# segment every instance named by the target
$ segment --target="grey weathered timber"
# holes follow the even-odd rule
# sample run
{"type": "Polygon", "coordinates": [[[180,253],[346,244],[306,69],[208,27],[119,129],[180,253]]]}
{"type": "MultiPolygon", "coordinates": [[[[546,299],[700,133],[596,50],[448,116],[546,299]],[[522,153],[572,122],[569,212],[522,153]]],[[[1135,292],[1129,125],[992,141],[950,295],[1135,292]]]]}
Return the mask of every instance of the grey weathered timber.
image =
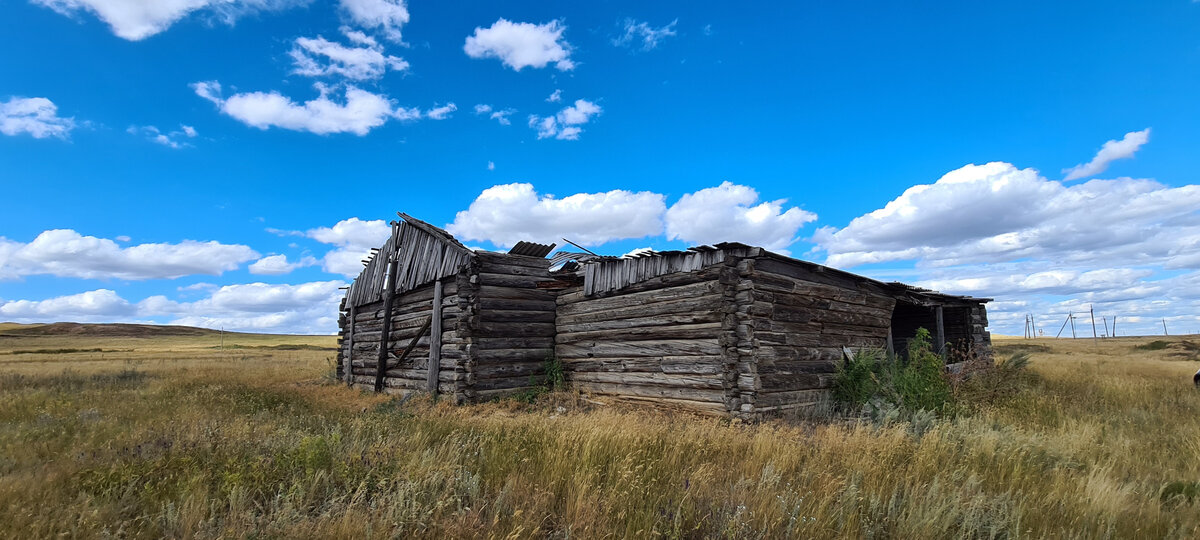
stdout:
{"type": "Polygon", "coordinates": [[[598,403],[630,402],[752,419],[775,414],[803,414],[828,398],[842,356],[869,349],[903,352],[920,327],[936,336],[936,347],[950,356],[969,349],[985,355],[991,346],[984,299],[947,295],[898,283],[886,283],[741,244],[726,243],[624,257],[562,252],[545,259],[548,246],[526,242],[509,254],[469,250],[443,230],[402,213],[390,239],[365,261],[365,269],[349,288],[341,305],[339,352],[347,383],[393,393],[427,392],[452,395],[456,403],[472,402],[522,392],[543,374],[548,358],[560,361],[569,384],[598,403]],[[392,354],[396,343],[408,343],[399,357],[392,354]]]}
{"type": "Polygon", "coordinates": [[[946,340],[945,337],[944,314],[943,305],[938,305],[934,307],[936,323],[935,352],[942,355],[945,351],[946,340]]]}
{"type": "Polygon", "coordinates": [[[432,301],[431,330],[431,335],[429,359],[427,367],[427,381],[428,391],[437,396],[441,356],[442,334],[442,281],[434,281],[434,293],[432,301]]]}
{"type": "Polygon", "coordinates": [[[352,370],[353,366],[354,335],[355,329],[355,307],[351,306],[349,310],[349,327],[346,338],[347,344],[347,351],[345,361],[344,375],[346,384],[349,386],[353,384],[352,370]]]}
{"type": "MultiPolygon", "coordinates": [[[[385,368],[389,351],[389,345],[391,318],[391,309],[395,296],[394,287],[398,265],[398,261],[393,257],[388,266],[388,275],[384,297],[382,325],[376,369],[376,376],[374,384],[374,392],[380,392],[383,388],[385,368]]],[[[393,237],[397,234],[394,228],[393,237]]]]}

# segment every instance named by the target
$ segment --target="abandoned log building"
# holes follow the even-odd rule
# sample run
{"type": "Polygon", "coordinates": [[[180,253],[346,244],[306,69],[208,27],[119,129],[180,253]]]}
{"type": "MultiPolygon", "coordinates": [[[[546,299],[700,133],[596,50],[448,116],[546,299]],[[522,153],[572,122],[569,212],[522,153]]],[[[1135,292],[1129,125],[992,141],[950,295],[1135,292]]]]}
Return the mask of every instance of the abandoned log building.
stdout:
{"type": "Polygon", "coordinates": [[[819,402],[827,393],[843,355],[866,348],[903,351],[919,327],[931,331],[938,350],[954,348],[988,355],[990,344],[984,299],[947,295],[898,283],[885,283],[735,242],[620,258],[562,251],[546,259],[554,245],[520,242],[508,253],[469,250],[446,231],[401,213],[389,239],[365,262],[366,267],[348,289],[341,307],[338,372],[348,384],[390,392],[432,391],[464,404],[522,391],[534,385],[550,359],[558,360],[571,387],[601,399],[638,401],[742,418],[794,413],[819,402]]]}

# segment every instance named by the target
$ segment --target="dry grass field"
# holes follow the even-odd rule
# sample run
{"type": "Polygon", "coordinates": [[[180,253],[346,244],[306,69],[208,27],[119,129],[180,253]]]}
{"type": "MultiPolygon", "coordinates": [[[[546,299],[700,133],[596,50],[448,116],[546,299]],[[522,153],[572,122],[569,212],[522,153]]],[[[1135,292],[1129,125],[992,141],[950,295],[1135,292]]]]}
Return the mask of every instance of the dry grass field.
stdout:
{"type": "Polygon", "coordinates": [[[680,414],[592,407],[569,392],[549,395],[534,405],[505,402],[460,408],[419,398],[403,403],[329,382],[333,338],[233,334],[185,333],[0,326],[0,537],[517,537],[596,538],[600,537],[1195,538],[1200,531],[1200,396],[1190,380],[1200,363],[1199,338],[1123,338],[1107,340],[996,340],[1000,353],[1031,352],[1031,370],[1006,387],[963,389],[980,400],[932,426],[766,422],[754,426],[680,414]]]}

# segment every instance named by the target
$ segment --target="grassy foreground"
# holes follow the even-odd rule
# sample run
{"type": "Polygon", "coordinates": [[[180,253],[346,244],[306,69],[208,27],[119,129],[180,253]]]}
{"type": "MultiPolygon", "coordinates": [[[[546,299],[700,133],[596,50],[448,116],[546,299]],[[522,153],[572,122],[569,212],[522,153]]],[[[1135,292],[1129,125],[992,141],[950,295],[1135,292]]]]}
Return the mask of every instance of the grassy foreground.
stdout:
{"type": "Polygon", "coordinates": [[[1200,394],[1190,383],[1200,358],[1177,338],[1156,346],[1151,339],[996,341],[1002,350],[1023,349],[1033,354],[1032,373],[1016,393],[924,430],[907,426],[765,424],[743,425],[685,415],[591,407],[571,394],[554,395],[534,406],[500,402],[463,408],[416,398],[404,404],[328,382],[333,338],[227,335],[222,350],[212,335],[156,337],[0,337],[0,537],[461,537],[925,537],[1190,538],[1200,534],[1200,394]]]}

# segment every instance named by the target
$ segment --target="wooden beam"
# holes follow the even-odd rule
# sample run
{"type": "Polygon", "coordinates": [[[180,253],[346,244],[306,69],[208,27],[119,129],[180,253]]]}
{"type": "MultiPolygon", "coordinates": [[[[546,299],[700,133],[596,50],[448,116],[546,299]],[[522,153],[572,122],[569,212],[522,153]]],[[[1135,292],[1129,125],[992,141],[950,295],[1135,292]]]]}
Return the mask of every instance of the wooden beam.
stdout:
{"type": "Polygon", "coordinates": [[[385,370],[401,365],[407,357],[416,347],[419,341],[430,328],[432,317],[428,317],[402,353],[397,359],[395,364],[388,366],[386,359],[383,363],[385,370]]]}
{"type": "Polygon", "coordinates": [[[389,343],[392,307],[394,298],[398,267],[398,256],[399,250],[395,247],[398,241],[399,225],[393,222],[392,227],[392,241],[393,251],[387,255],[389,259],[384,297],[382,328],[376,367],[376,373],[374,391],[379,393],[383,390],[386,367],[389,350],[389,343]]]}
{"type": "Polygon", "coordinates": [[[935,308],[936,325],[935,350],[938,354],[943,354],[945,346],[944,315],[942,305],[937,305],[935,308]]]}
{"type": "Polygon", "coordinates": [[[349,312],[350,321],[349,325],[347,351],[344,372],[345,381],[348,386],[353,385],[353,339],[355,328],[355,324],[356,308],[352,305],[349,312]]]}
{"type": "Polygon", "coordinates": [[[432,305],[430,349],[427,370],[427,387],[430,393],[436,395],[438,391],[438,386],[441,356],[442,322],[443,283],[439,280],[434,282],[432,305]]]}

